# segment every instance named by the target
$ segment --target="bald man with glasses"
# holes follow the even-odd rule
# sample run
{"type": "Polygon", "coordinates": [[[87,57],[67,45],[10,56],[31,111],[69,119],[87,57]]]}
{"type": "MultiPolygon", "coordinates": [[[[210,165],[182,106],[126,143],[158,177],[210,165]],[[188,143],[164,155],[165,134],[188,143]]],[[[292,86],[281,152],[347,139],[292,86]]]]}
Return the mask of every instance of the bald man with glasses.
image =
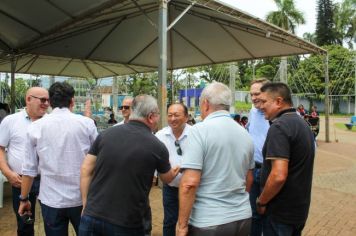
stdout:
{"type": "MultiPolygon", "coordinates": [[[[37,120],[44,116],[49,106],[49,97],[48,92],[46,89],[38,87],[32,87],[27,92],[25,97],[26,107],[25,109],[17,113],[5,117],[2,121],[0,127],[0,170],[6,177],[12,186],[13,208],[16,215],[17,223],[17,235],[34,235],[34,224],[26,224],[21,218],[18,213],[18,209],[20,204],[20,200],[22,177],[22,164],[24,160],[26,149],[27,132],[28,128],[32,122],[37,120]],[[7,148],[7,159],[6,156],[5,148],[7,148]]],[[[39,185],[40,179],[38,175],[34,180],[34,183],[30,191],[28,199],[31,203],[31,209],[33,213],[31,217],[34,219],[35,213],[36,200],[39,192],[39,185]]]]}

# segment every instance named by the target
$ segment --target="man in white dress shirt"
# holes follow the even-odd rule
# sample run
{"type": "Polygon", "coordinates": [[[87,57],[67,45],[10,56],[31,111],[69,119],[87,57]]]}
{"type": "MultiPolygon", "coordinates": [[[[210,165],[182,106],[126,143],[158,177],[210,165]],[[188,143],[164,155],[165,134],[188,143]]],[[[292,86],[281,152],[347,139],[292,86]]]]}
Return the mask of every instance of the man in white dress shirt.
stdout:
{"type": "MultiPolygon", "coordinates": [[[[169,157],[171,166],[176,167],[181,165],[182,157],[189,133],[191,126],[187,122],[189,117],[187,108],[184,104],[178,103],[169,106],[168,111],[168,126],[157,132],[156,135],[165,145],[169,152],[169,157]]],[[[175,236],[176,225],[178,218],[178,189],[180,181],[181,175],[179,173],[171,183],[163,185],[163,192],[162,190],[163,198],[164,216],[163,225],[163,236],[175,236]]]]}
{"type": "MultiPolygon", "coordinates": [[[[25,224],[25,223],[18,214],[18,210],[20,202],[19,197],[21,193],[22,171],[22,165],[26,151],[27,130],[31,123],[45,115],[46,112],[49,105],[48,92],[46,89],[38,87],[32,87],[27,91],[25,99],[26,104],[26,108],[22,111],[5,117],[1,123],[0,128],[0,170],[6,177],[12,186],[13,208],[16,215],[17,223],[17,235],[24,236],[22,235],[30,236],[34,235],[34,224],[25,224]],[[7,148],[7,160],[6,157],[5,148],[7,148]]],[[[31,202],[33,214],[31,218],[35,218],[34,213],[35,205],[39,190],[39,176],[36,176],[32,187],[29,194],[29,201],[31,202]]]]}
{"type": "Polygon", "coordinates": [[[32,123],[28,130],[27,154],[22,167],[23,176],[19,212],[20,215],[31,214],[31,208],[30,203],[27,198],[34,177],[41,171],[41,185],[39,196],[46,235],[68,235],[68,223],[71,222],[77,234],[80,221],[82,206],[80,187],[80,169],[82,162],[90,147],[97,135],[97,130],[92,119],[71,112],[74,105],[74,90],[72,86],[66,83],[55,82],[50,88],[49,93],[50,104],[53,109],[52,113],[37,121],[32,123]]]}

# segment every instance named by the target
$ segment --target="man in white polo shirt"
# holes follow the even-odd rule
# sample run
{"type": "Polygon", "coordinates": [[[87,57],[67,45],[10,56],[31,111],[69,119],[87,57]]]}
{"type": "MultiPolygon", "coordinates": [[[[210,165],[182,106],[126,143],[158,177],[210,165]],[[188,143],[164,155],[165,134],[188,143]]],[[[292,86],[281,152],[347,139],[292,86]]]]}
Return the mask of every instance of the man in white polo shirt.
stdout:
{"type": "MultiPolygon", "coordinates": [[[[168,111],[168,126],[157,132],[156,135],[160,141],[164,143],[167,148],[169,152],[169,158],[171,166],[180,166],[182,159],[182,155],[185,150],[185,147],[187,143],[187,139],[191,126],[187,124],[188,118],[188,109],[184,104],[180,103],[176,103],[169,106],[168,111]]],[[[164,219],[163,222],[163,236],[175,236],[176,225],[178,217],[178,189],[180,181],[181,175],[182,174],[178,174],[172,182],[168,184],[164,184],[162,193],[163,195],[164,219]]]]}
{"type": "Polygon", "coordinates": [[[28,130],[28,139],[27,152],[22,167],[23,179],[21,193],[20,197],[21,201],[19,209],[19,214],[31,213],[30,204],[27,199],[29,191],[31,187],[33,178],[40,170],[41,174],[41,186],[38,199],[40,200],[41,207],[45,230],[47,236],[58,235],[67,235],[69,220],[72,224],[77,234],[79,226],[82,208],[82,203],[80,189],[80,168],[85,156],[89,150],[97,135],[97,130],[93,120],[87,117],[75,114],[71,112],[74,105],[74,96],[75,92],[72,86],[66,83],[55,82],[49,89],[49,97],[51,106],[53,110],[50,114],[39,120],[31,124],[28,130]]]}
{"type": "MultiPolygon", "coordinates": [[[[16,215],[17,223],[17,235],[34,235],[34,224],[25,224],[18,214],[18,210],[20,202],[19,197],[21,192],[22,174],[22,165],[26,151],[27,130],[32,121],[34,121],[44,116],[49,105],[48,92],[46,89],[38,87],[32,87],[27,91],[25,99],[26,104],[26,108],[22,111],[5,117],[0,124],[0,170],[6,177],[12,186],[13,208],[16,215]],[[6,158],[5,148],[7,148],[7,161],[6,158]]],[[[36,177],[32,188],[29,195],[29,199],[31,203],[33,213],[32,218],[34,219],[36,199],[39,191],[39,177],[36,177]]]]}

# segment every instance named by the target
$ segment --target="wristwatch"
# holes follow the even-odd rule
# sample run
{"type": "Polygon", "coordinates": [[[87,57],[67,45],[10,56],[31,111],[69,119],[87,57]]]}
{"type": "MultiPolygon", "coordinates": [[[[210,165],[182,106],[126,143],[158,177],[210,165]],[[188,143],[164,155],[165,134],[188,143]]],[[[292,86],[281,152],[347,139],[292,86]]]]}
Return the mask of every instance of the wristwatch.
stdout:
{"type": "Polygon", "coordinates": [[[267,206],[267,202],[266,204],[261,204],[259,198],[260,197],[257,197],[256,202],[256,206],[259,207],[266,207],[267,206]]]}
{"type": "Polygon", "coordinates": [[[19,198],[19,199],[21,202],[25,202],[29,200],[29,196],[28,195],[25,197],[23,197],[20,193],[19,198]]]}

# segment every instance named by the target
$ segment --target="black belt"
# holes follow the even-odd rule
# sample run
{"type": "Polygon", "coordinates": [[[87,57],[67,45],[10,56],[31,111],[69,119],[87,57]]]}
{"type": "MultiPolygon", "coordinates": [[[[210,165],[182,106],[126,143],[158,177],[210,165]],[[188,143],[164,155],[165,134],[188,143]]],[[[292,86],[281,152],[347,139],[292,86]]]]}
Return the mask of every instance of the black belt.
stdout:
{"type": "MultiPolygon", "coordinates": [[[[41,179],[41,175],[36,175],[38,176],[34,177],[34,180],[40,180],[41,179]]],[[[20,175],[21,177],[23,176],[21,175],[20,175]]]]}
{"type": "Polygon", "coordinates": [[[259,169],[262,168],[262,163],[256,162],[255,163],[255,169],[259,169]]]}

